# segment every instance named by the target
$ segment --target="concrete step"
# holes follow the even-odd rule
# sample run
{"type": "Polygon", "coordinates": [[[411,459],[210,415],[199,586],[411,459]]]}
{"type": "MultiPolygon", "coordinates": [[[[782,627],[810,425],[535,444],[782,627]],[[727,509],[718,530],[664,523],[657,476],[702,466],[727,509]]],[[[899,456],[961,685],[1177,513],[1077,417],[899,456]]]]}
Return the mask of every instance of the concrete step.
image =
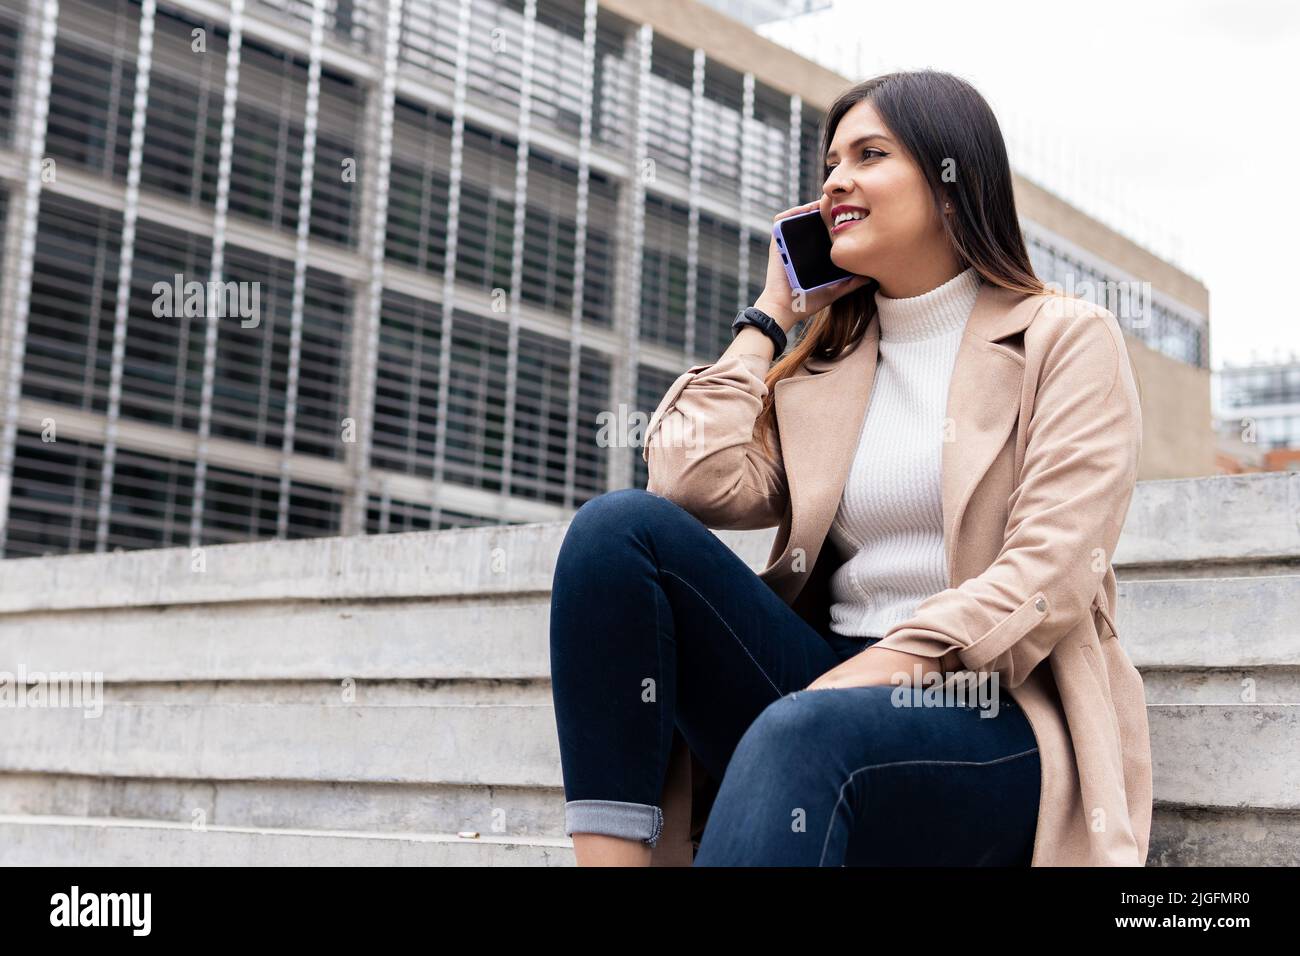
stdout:
{"type": "MultiPolygon", "coordinates": [[[[100,717],[88,719],[72,709],[13,709],[7,716],[6,734],[0,740],[0,772],[75,774],[104,777],[475,785],[560,789],[562,781],[553,711],[547,705],[323,705],[316,703],[188,703],[108,701],[100,717]]],[[[1156,800],[1187,806],[1300,809],[1300,704],[1160,704],[1149,708],[1156,800]]]]}
{"type": "MultiPolygon", "coordinates": [[[[0,561],[0,613],[267,601],[513,596],[547,593],[566,523],[556,523],[372,536],[341,537],[0,561]]],[[[1138,483],[1114,561],[1117,567],[1129,569],[1208,563],[1300,562],[1300,471],[1138,483]]],[[[750,566],[762,566],[775,531],[718,533],[750,566]]]]}
{"type": "Polygon", "coordinates": [[[434,832],[451,833],[470,830],[526,840],[541,836],[558,838],[564,836],[564,794],[561,788],[524,788],[481,785],[418,784],[282,780],[206,780],[141,777],[101,777],[39,772],[35,773],[0,773],[0,815],[19,815],[150,819],[188,825],[197,821],[212,825],[282,829],[351,830],[380,833],[434,832]]]}
{"type": "Polygon", "coordinates": [[[1157,801],[1203,808],[1264,808],[1293,811],[1300,810],[1300,704],[1192,704],[1149,706],[1148,715],[1152,746],[1154,796],[1157,801]]]}
{"type": "MultiPolygon", "coordinates": [[[[537,838],[527,840],[483,834],[474,839],[446,833],[385,834],[363,831],[324,831],[305,828],[210,826],[203,828],[155,820],[64,816],[0,816],[0,866],[153,866],[161,859],[174,866],[573,866],[572,840],[537,838]]],[[[1210,812],[1157,807],[1154,815],[1147,866],[1293,866],[1300,857],[1300,815],[1236,811],[1210,812]]]]}
{"type": "Polygon", "coordinates": [[[1300,574],[1164,579],[1117,582],[1118,615],[1116,623],[1123,645],[1136,666],[1144,668],[1201,668],[1283,667],[1300,665],[1300,574]]]}
{"type": "Polygon", "coordinates": [[[377,834],[372,832],[208,826],[202,829],[161,821],[55,816],[0,816],[0,866],[156,866],[161,859],[171,866],[573,866],[572,840],[541,838],[522,840],[484,834],[474,839],[442,833],[377,834]]]}
{"type": "MultiPolygon", "coordinates": [[[[397,679],[545,679],[549,674],[549,597],[543,594],[461,598],[259,602],[11,613],[0,615],[0,669],[14,670],[21,661],[29,672],[101,672],[106,682],[234,680],[397,679]]],[[[1121,581],[1118,588],[1119,612],[1116,621],[1125,648],[1139,669],[1300,667],[1300,574],[1121,581]]]]}
{"type": "Polygon", "coordinates": [[[1154,808],[1148,853],[1147,866],[1280,866],[1293,867],[1300,863],[1300,813],[1260,811],[1248,809],[1207,809],[1158,805],[1154,808]]]}
{"type": "Polygon", "coordinates": [[[552,708],[544,705],[408,705],[386,706],[273,703],[107,703],[97,719],[71,709],[13,709],[6,714],[5,732],[0,738],[0,772],[49,772],[110,777],[160,777],[213,780],[228,779],[344,781],[539,787],[561,787],[558,744],[552,708]]]}
{"type": "MultiPolygon", "coordinates": [[[[152,607],[186,604],[218,605],[264,601],[379,600],[394,598],[491,598],[528,596],[549,593],[555,559],[567,528],[567,521],[542,524],[473,528],[385,535],[322,538],[39,558],[0,562],[0,614],[42,611],[152,607]]],[[[751,532],[718,532],[718,536],[752,566],[761,567],[775,531],[769,529],[751,532]]]]}
{"type": "Polygon", "coordinates": [[[1117,568],[1204,563],[1244,564],[1255,562],[1294,561],[1300,557],[1300,472],[1276,472],[1268,473],[1138,482],[1113,561],[1117,568]]]}
{"type": "Polygon", "coordinates": [[[18,613],[0,616],[0,669],[22,660],[29,671],[101,672],[107,682],[234,680],[398,679],[546,679],[549,674],[549,598],[545,595],[444,600],[440,599],[260,602],[220,605],[171,605],[167,607],[18,613]]]}

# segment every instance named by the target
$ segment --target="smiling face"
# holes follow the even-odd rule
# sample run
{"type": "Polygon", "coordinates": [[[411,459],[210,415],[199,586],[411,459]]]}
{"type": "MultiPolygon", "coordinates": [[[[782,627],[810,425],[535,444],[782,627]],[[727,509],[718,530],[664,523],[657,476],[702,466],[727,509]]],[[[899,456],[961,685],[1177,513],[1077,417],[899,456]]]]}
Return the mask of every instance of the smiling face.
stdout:
{"type": "Polygon", "coordinates": [[[825,162],[829,168],[821,199],[821,213],[832,238],[831,260],[850,272],[878,279],[882,295],[897,297],[919,294],[944,282],[958,271],[958,262],[923,173],[897,140],[868,100],[861,100],[844,113],[835,130],[825,162]]]}

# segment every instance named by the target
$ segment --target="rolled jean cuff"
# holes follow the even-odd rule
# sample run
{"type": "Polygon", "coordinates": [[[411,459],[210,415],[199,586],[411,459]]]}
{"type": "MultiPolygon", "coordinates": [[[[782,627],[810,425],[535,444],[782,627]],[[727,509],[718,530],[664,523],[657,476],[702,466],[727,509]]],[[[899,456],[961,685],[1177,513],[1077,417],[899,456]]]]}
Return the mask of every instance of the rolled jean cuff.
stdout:
{"type": "Polygon", "coordinates": [[[565,802],[565,835],[570,836],[576,832],[590,833],[639,840],[652,848],[656,847],[663,827],[663,812],[658,806],[619,801],[590,799],[565,802]]]}

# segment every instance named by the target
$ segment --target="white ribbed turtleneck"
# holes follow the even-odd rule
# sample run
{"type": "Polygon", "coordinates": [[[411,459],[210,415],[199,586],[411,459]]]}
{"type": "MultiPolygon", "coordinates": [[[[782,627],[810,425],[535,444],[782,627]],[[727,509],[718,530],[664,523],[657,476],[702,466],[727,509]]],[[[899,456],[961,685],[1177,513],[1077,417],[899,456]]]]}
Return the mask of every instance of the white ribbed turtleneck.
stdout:
{"type": "Polygon", "coordinates": [[[831,628],[839,634],[864,637],[883,636],[891,627],[911,616],[919,602],[948,587],[949,576],[943,543],[941,481],[942,447],[948,389],[957,351],[982,280],[973,266],[938,287],[920,295],[904,298],[874,296],[880,324],[880,357],[860,438],[829,537],[847,560],[831,579],[831,628]]]}

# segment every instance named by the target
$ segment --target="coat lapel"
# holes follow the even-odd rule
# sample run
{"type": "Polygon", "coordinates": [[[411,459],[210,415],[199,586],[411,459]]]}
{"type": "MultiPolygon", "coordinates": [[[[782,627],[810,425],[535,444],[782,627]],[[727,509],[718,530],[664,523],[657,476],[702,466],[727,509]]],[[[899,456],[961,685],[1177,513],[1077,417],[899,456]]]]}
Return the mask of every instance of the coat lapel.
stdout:
{"type": "MultiPolygon", "coordinates": [[[[809,568],[813,565],[837,512],[843,488],[855,454],[873,385],[879,352],[879,321],[874,316],[857,347],[832,363],[811,359],[804,365],[808,373],[790,377],[775,385],[775,404],[784,463],[792,506],[791,526],[786,553],[802,547],[809,568]]],[[[1018,418],[1025,363],[1020,351],[996,341],[1027,328],[1043,298],[1010,290],[982,281],[956,356],[947,396],[941,479],[945,553],[950,573],[956,578],[954,560],[960,521],[968,501],[1005,443],[1018,418]]],[[[782,590],[791,601],[808,575],[793,574],[782,590]]]]}

